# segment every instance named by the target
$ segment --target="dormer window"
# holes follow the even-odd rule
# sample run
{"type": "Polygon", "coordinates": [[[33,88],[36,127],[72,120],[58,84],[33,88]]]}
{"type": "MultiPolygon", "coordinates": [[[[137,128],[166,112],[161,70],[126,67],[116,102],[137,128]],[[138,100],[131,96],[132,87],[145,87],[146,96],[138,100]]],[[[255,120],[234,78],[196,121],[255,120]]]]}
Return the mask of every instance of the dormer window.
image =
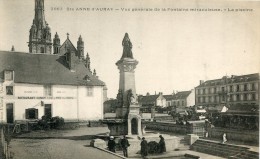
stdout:
{"type": "Polygon", "coordinates": [[[13,72],[15,71],[10,70],[6,70],[4,73],[5,82],[6,81],[13,81],[14,77],[14,73],[13,72]]]}
{"type": "Polygon", "coordinates": [[[13,86],[6,86],[6,95],[13,95],[13,86]]]}
{"type": "Polygon", "coordinates": [[[90,78],[87,74],[83,79],[87,81],[90,81],[90,78]]]}

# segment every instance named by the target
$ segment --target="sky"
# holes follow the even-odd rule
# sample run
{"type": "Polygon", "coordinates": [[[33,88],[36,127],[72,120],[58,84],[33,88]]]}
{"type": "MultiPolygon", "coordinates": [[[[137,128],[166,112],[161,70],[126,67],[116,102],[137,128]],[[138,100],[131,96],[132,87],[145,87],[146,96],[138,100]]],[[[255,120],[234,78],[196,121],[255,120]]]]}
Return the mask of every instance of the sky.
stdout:
{"type": "MultiPolygon", "coordinates": [[[[136,93],[145,95],[148,91],[151,94],[162,92],[165,94],[170,94],[174,91],[183,91],[190,90],[199,85],[199,80],[207,80],[221,78],[225,76],[259,73],[260,65],[260,1],[215,1],[193,0],[180,1],[164,0],[133,0],[129,1],[115,0],[98,0],[94,1],[78,0],[45,0],[45,18],[51,29],[52,39],[57,31],[62,43],[66,40],[67,33],[70,33],[70,39],[75,47],[78,37],[81,35],[85,44],[85,54],[88,52],[91,59],[91,69],[96,69],[98,77],[107,84],[108,92],[108,98],[115,98],[119,87],[119,71],[115,63],[121,58],[123,49],[122,42],[125,33],[128,33],[133,45],[132,51],[134,58],[140,62],[135,69],[136,85],[136,93]],[[152,9],[152,11],[131,11],[134,9],[152,9]],[[77,8],[89,8],[90,11],[77,10],[77,8]],[[207,9],[207,11],[193,11],[190,9],[207,9]],[[111,8],[105,11],[100,8],[111,8]]],[[[13,44],[16,51],[28,52],[29,31],[34,17],[34,0],[0,0],[0,50],[10,50],[13,44]]]]}

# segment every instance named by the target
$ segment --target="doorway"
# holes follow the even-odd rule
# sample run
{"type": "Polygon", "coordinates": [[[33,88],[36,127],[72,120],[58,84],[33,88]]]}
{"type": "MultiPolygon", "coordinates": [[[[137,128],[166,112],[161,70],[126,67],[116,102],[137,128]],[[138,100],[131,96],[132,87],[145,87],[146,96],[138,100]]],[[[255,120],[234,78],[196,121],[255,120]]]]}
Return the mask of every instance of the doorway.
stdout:
{"type": "Polygon", "coordinates": [[[136,118],[133,118],[131,121],[131,134],[136,135],[138,134],[138,122],[136,118]]]}
{"type": "Polygon", "coordinates": [[[47,118],[51,118],[52,116],[52,105],[50,104],[45,104],[44,107],[44,114],[47,118]]]}
{"type": "Polygon", "coordinates": [[[6,109],[7,123],[13,123],[14,119],[14,112],[12,111],[14,111],[13,107],[13,103],[7,103],[6,105],[6,109]]]}

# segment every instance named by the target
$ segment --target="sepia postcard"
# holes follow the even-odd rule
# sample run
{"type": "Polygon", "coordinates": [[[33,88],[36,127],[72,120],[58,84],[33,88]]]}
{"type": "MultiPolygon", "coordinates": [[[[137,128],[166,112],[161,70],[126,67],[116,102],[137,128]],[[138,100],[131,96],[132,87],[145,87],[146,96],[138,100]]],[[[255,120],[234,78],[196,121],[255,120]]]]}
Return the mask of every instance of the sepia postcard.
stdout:
{"type": "Polygon", "coordinates": [[[54,0],[0,0],[0,127],[1,133],[0,158],[29,159],[110,158],[211,158],[259,158],[259,114],[260,84],[259,80],[260,64],[260,1],[228,0],[181,0],[177,1],[167,0],[54,0]]]}

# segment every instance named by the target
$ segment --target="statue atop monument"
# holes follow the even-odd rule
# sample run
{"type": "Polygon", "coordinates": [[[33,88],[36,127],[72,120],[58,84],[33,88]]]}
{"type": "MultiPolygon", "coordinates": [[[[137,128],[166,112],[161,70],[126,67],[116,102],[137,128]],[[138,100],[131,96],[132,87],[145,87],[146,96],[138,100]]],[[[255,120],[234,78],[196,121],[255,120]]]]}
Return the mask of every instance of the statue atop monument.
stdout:
{"type": "Polygon", "coordinates": [[[133,59],[132,48],[132,44],[129,38],[128,33],[125,33],[125,35],[122,42],[123,50],[123,54],[121,58],[121,59],[125,58],[129,58],[133,59]]]}

